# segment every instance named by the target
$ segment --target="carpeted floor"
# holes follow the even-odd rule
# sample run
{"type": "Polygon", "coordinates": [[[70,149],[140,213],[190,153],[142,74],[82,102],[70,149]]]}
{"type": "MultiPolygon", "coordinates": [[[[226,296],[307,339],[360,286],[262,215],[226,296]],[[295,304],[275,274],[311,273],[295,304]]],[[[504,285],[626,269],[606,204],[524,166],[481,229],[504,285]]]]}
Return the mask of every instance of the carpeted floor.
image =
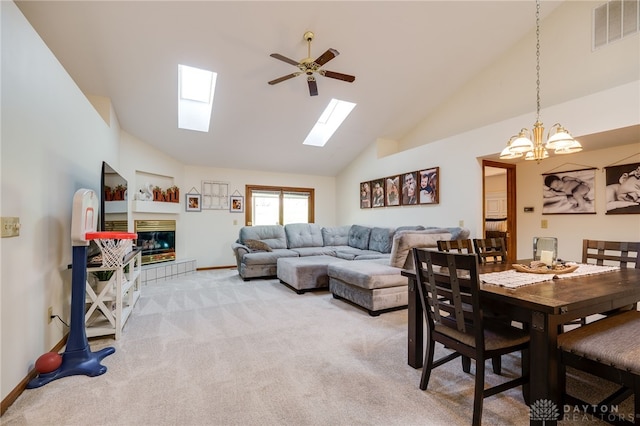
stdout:
{"type": "MultiPolygon", "coordinates": [[[[406,309],[375,317],[322,291],[299,295],[275,280],[242,281],[235,270],[201,271],[183,278],[143,287],[142,295],[120,339],[105,338],[90,341],[93,351],[112,345],[117,351],[103,360],[109,371],[98,377],[74,376],[56,380],[40,388],[25,391],[0,419],[2,425],[409,425],[469,425],[472,417],[473,375],[463,373],[458,360],[434,370],[427,392],[418,389],[421,371],[407,366],[406,309]]],[[[484,400],[483,425],[525,425],[529,423],[529,408],[524,404],[520,387],[484,400]]],[[[569,386],[585,396],[612,386],[580,376],[569,380],[569,386]]],[[[503,375],[511,378],[520,372],[519,356],[503,356],[503,375]]],[[[605,424],[592,417],[569,412],[562,424],[605,424]]],[[[495,384],[505,379],[493,374],[488,365],[487,384],[495,384]]],[[[439,346],[436,356],[447,351],[439,346]]]]}

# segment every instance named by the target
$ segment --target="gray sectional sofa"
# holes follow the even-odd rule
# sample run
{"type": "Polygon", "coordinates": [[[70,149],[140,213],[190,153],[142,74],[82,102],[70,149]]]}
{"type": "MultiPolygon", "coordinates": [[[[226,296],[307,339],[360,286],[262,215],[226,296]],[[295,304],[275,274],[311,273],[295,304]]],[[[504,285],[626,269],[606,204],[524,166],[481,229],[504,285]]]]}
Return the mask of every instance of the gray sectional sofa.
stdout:
{"type": "Polygon", "coordinates": [[[456,227],[450,228],[415,226],[405,226],[396,228],[374,227],[355,225],[332,227],[322,227],[316,224],[288,224],[284,226],[277,225],[254,226],[241,228],[238,240],[232,245],[236,258],[239,275],[246,281],[254,278],[277,277],[299,293],[328,286],[334,297],[346,300],[365,309],[372,315],[407,306],[407,279],[400,274],[403,269],[412,269],[411,248],[416,247],[436,248],[438,240],[465,239],[469,237],[469,229],[456,227]]]}

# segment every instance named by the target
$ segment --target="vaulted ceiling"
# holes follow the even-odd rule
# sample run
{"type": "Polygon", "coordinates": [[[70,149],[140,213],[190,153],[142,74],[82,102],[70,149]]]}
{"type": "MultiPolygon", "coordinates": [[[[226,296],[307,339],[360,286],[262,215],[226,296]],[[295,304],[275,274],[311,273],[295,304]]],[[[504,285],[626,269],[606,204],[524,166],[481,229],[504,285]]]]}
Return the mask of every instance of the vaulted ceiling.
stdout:
{"type": "MultiPolygon", "coordinates": [[[[28,1],[16,3],[85,95],[110,97],[123,130],[188,165],[335,176],[365,148],[379,138],[400,140],[474,75],[493,62],[535,26],[535,5],[533,1],[473,1],[226,1],[137,1],[28,1]],[[218,73],[210,133],[202,133],[177,129],[177,64],[209,69],[218,73]],[[319,95],[311,98],[303,75],[272,86],[266,82],[295,71],[296,67],[268,56],[275,52],[296,60],[307,57],[307,45],[302,36],[307,30],[315,33],[310,55],[315,58],[331,47],[341,52],[323,68],[357,76],[353,83],[317,76],[319,95]],[[301,143],[332,97],[357,103],[356,108],[324,148],[305,146],[301,143]]],[[[543,15],[551,12],[559,2],[545,3],[543,15]]]]}

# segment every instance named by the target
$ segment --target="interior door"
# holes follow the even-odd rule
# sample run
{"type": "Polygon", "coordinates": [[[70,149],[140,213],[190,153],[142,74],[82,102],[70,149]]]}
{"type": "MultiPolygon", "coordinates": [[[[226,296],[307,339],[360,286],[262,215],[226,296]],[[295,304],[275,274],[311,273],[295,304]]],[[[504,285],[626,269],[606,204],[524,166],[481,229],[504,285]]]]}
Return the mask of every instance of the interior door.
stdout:
{"type": "Polygon", "coordinates": [[[483,235],[485,235],[485,230],[486,218],[491,217],[495,218],[506,214],[507,220],[507,253],[509,261],[514,262],[517,258],[517,234],[516,189],[516,168],[515,164],[502,163],[483,159],[483,235]],[[499,168],[498,172],[503,171],[500,175],[504,176],[504,191],[493,191],[489,183],[489,176],[494,175],[489,171],[494,171],[499,168]],[[504,196],[500,193],[504,192],[504,196]]]}

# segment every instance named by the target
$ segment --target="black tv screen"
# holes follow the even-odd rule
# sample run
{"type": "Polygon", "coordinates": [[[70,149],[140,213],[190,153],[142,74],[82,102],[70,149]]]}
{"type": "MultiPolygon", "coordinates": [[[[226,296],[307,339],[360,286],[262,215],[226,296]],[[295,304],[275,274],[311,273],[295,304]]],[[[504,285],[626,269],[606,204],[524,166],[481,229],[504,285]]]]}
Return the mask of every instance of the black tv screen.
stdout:
{"type": "Polygon", "coordinates": [[[107,162],[102,162],[101,186],[99,231],[110,231],[129,232],[128,227],[128,203],[127,180],[123,177],[112,167],[107,162]]]}

